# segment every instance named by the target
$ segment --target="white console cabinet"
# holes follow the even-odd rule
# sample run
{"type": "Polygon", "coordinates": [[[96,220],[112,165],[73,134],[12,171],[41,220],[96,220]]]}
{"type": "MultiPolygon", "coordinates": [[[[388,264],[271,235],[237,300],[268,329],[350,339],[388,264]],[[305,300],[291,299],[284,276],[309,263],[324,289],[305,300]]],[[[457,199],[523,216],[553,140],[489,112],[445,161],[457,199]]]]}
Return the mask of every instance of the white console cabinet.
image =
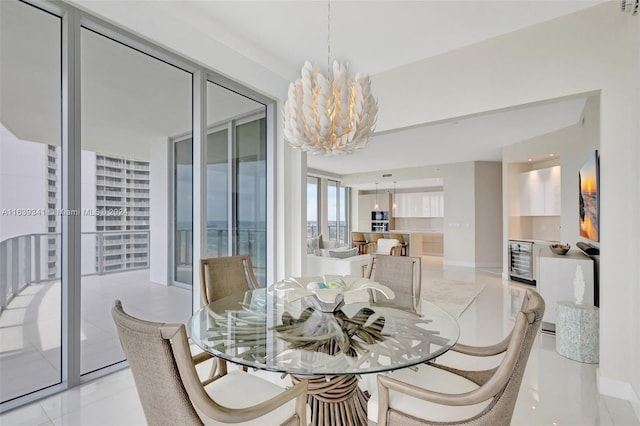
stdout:
{"type": "Polygon", "coordinates": [[[585,284],[584,298],[583,303],[587,305],[594,305],[594,260],[577,250],[571,250],[565,255],[556,255],[547,249],[541,248],[538,260],[538,274],[537,287],[539,292],[545,301],[546,307],[542,323],[542,330],[554,331],[557,320],[557,302],[571,302],[575,301],[573,284],[577,266],[582,265],[585,284]]]}

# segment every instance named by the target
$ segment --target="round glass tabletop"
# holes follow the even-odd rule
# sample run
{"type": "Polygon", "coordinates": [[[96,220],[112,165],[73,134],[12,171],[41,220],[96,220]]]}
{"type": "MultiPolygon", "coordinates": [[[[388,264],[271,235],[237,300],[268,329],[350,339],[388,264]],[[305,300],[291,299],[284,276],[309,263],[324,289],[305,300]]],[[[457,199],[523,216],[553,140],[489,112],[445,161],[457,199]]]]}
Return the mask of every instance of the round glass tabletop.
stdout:
{"type": "Polygon", "coordinates": [[[320,311],[306,298],[287,303],[285,292],[258,289],[220,299],[197,311],[189,321],[188,329],[193,342],[207,352],[234,363],[265,370],[302,375],[349,375],[382,372],[416,365],[437,357],[455,344],[459,336],[459,326],[454,318],[434,304],[397,293],[394,299],[344,305],[338,310],[330,313],[320,311]]]}

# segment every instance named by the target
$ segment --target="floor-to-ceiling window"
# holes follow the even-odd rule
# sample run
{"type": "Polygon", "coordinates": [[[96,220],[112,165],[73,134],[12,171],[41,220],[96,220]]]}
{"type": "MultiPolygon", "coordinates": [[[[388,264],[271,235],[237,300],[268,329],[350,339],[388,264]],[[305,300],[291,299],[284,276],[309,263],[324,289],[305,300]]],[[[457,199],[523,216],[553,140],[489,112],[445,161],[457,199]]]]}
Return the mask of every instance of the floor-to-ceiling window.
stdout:
{"type": "Polygon", "coordinates": [[[173,282],[179,285],[190,286],[193,280],[193,254],[192,250],[193,244],[193,140],[189,137],[175,141],[172,147],[173,155],[173,255],[172,276],[173,282]]]}
{"type": "Polygon", "coordinates": [[[207,193],[207,232],[206,253],[207,257],[223,257],[229,255],[229,192],[230,172],[229,155],[229,138],[230,130],[227,122],[210,130],[207,136],[207,166],[206,171],[207,193]]]}
{"type": "Polygon", "coordinates": [[[338,195],[338,218],[337,222],[338,232],[338,236],[337,238],[343,246],[350,244],[349,229],[350,229],[349,214],[349,188],[343,186],[339,186],[338,195]]]}
{"type": "Polygon", "coordinates": [[[320,194],[319,187],[320,178],[309,176],[307,178],[307,238],[315,237],[319,235],[320,218],[319,201],[319,196],[320,194]]]}
{"type": "Polygon", "coordinates": [[[210,255],[208,247],[199,247],[194,236],[204,235],[205,229],[194,229],[195,224],[209,223],[192,206],[203,197],[212,221],[224,222],[222,241],[211,250],[222,254],[249,253],[263,285],[267,279],[267,229],[273,193],[268,185],[273,159],[273,106],[272,101],[198,65],[92,17],[63,2],[38,2],[4,0],[0,2],[0,66],[1,94],[0,125],[0,412],[24,403],[31,397],[41,397],[126,365],[109,311],[115,299],[121,299],[126,310],[134,315],[155,321],[186,322],[199,295],[191,289],[198,259],[210,255]],[[214,94],[205,107],[194,101],[196,92],[200,98],[214,94]],[[208,128],[206,133],[194,132],[194,124],[208,128]],[[224,84],[199,85],[207,78],[224,84]],[[193,152],[204,144],[207,157],[193,152]]]}
{"type": "Polygon", "coordinates": [[[349,188],[342,186],[340,182],[336,180],[312,176],[307,176],[307,238],[323,234],[323,239],[338,242],[340,246],[345,246],[350,243],[349,238],[350,229],[349,218],[349,197],[350,195],[349,188]]]}
{"type": "Polygon", "coordinates": [[[332,180],[327,180],[327,222],[330,240],[338,241],[342,245],[346,245],[349,243],[348,230],[348,205],[347,188],[340,185],[340,182],[332,180]]]}
{"type": "Polygon", "coordinates": [[[5,402],[62,382],[61,319],[61,273],[60,204],[63,185],[61,169],[61,18],[19,1],[1,0],[0,5],[0,212],[0,342],[0,402],[5,402]]]}
{"type": "Polygon", "coordinates": [[[261,117],[249,117],[239,122],[236,127],[235,152],[234,156],[235,164],[236,193],[235,226],[235,253],[240,254],[247,254],[251,255],[253,265],[256,278],[262,286],[266,285],[266,209],[267,202],[266,187],[266,123],[263,113],[261,117]]]}
{"type": "Polygon", "coordinates": [[[81,33],[81,135],[82,261],[81,298],[82,302],[81,347],[81,373],[85,374],[125,359],[110,313],[114,299],[119,298],[128,312],[140,317],[165,321],[186,322],[191,314],[192,296],[190,288],[178,288],[167,277],[167,256],[170,202],[167,189],[171,178],[167,160],[173,151],[177,166],[175,170],[175,237],[180,249],[176,251],[173,280],[187,285],[192,283],[193,154],[190,140],[171,144],[170,140],[174,135],[190,133],[192,128],[192,74],[83,27],[81,33]]]}
{"type": "Polygon", "coordinates": [[[255,274],[261,285],[266,285],[267,239],[267,154],[266,109],[264,105],[211,82],[207,82],[207,133],[206,150],[207,154],[206,171],[206,254],[210,257],[217,257],[239,254],[250,254],[255,274]]]}

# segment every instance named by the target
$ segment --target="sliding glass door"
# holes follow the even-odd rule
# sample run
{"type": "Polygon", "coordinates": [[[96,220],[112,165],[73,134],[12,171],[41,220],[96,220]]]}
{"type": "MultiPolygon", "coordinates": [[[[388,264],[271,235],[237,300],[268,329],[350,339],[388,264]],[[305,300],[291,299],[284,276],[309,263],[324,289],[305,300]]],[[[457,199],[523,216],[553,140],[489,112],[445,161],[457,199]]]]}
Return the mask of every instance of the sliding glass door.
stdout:
{"type": "Polygon", "coordinates": [[[267,165],[268,141],[267,127],[273,131],[273,101],[199,65],[86,14],[65,2],[0,0],[0,282],[0,413],[127,366],[109,310],[117,298],[133,316],[153,321],[186,323],[201,295],[192,291],[200,257],[251,254],[257,277],[264,286],[273,253],[267,250],[267,227],[268,205],[275,205],[267,186],[274,169],[267,165]],[[194,128],[207,129],[194,152],[194,128]],[[193,100],[206,97],[206,106],[193,100]]]}
{"type": "Polygon", "coordinates": [[[61,285],[61,191],[63,187],[61,168],[62,149],[61,144],[61,18],[19,1],[1,0],[0,5],[0,112],[0,321],[0,402],[6,402],[62,382],[61,285]]]}
{"type": "Polygon", "coordinates": [[[174,171],[174,200],[173,209],[174,213],[173,234],[174,238],[173,282],[187,286],[192,286],[193,266],[193,148],[193,142],[191,138],[177,140],[173,145],[174,171]]]}
{"type": "Polygon", "coordinates": [[[206,231],[206,239],[205,256],[210,257],[219,257],[240,254],[250,254],[255,274],[261,285],[266,285],[266,250],[267,164],[266,109],[264,105],[214,83],[207,82],[207,108],[206,171],[206,231]]]}
{"type": "Polygon", "coordinates": [[[229,155],[230,149],[229,126],[226,124],[213,128],[207,135],[206,194],[207,205],[206,257],[223,257],[233,253],[229,249],[229,231],[230,225],[229,198],[230,190],[229,186],[231,169],[229,155]]]}
{"type": "MultiPolygon", "coordinates": [[[[192,131],[192,74],[83,27],[81,33],[82,123],[81,180],[82,217],[81,326],[81,373],[85,374],[125,360],[110,312],[113,301],[119,298],[127,311],[142,318],[166,321],[186,322],[191,315],[192,299],[191,288],[176,288],[167,277],[168,236],[170,199],[167,188],[170,177],[168,162],[171,137],[192,131]]],[[[192,269],[192,181],[193,159],[191,143],[184,141],[175,144],[176,170],[176,239],[180,247],[176,259],[175,280],[191,285],[192,269]]]]}

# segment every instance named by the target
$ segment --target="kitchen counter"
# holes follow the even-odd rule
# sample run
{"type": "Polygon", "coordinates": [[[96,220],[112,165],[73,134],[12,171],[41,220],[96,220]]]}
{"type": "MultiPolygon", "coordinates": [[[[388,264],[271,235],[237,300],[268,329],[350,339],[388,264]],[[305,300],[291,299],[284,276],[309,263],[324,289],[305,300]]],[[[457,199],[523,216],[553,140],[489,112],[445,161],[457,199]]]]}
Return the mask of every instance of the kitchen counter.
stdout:
{"type": "MultiPolygon", "coordinates": [[[[407,250],[408,255],[414,257],[419,257],[424,255],[443,256],[443,232],[440,230],[432,229],[430,230],[417,231],[397,230],[379,232],[387,239],[389,234],[398,234],[402,235],[408,245],[407,250]]],[[[371,231],[362,231],[366,239],[369,238],[369,234],[375,233],[371,231]]]]}

